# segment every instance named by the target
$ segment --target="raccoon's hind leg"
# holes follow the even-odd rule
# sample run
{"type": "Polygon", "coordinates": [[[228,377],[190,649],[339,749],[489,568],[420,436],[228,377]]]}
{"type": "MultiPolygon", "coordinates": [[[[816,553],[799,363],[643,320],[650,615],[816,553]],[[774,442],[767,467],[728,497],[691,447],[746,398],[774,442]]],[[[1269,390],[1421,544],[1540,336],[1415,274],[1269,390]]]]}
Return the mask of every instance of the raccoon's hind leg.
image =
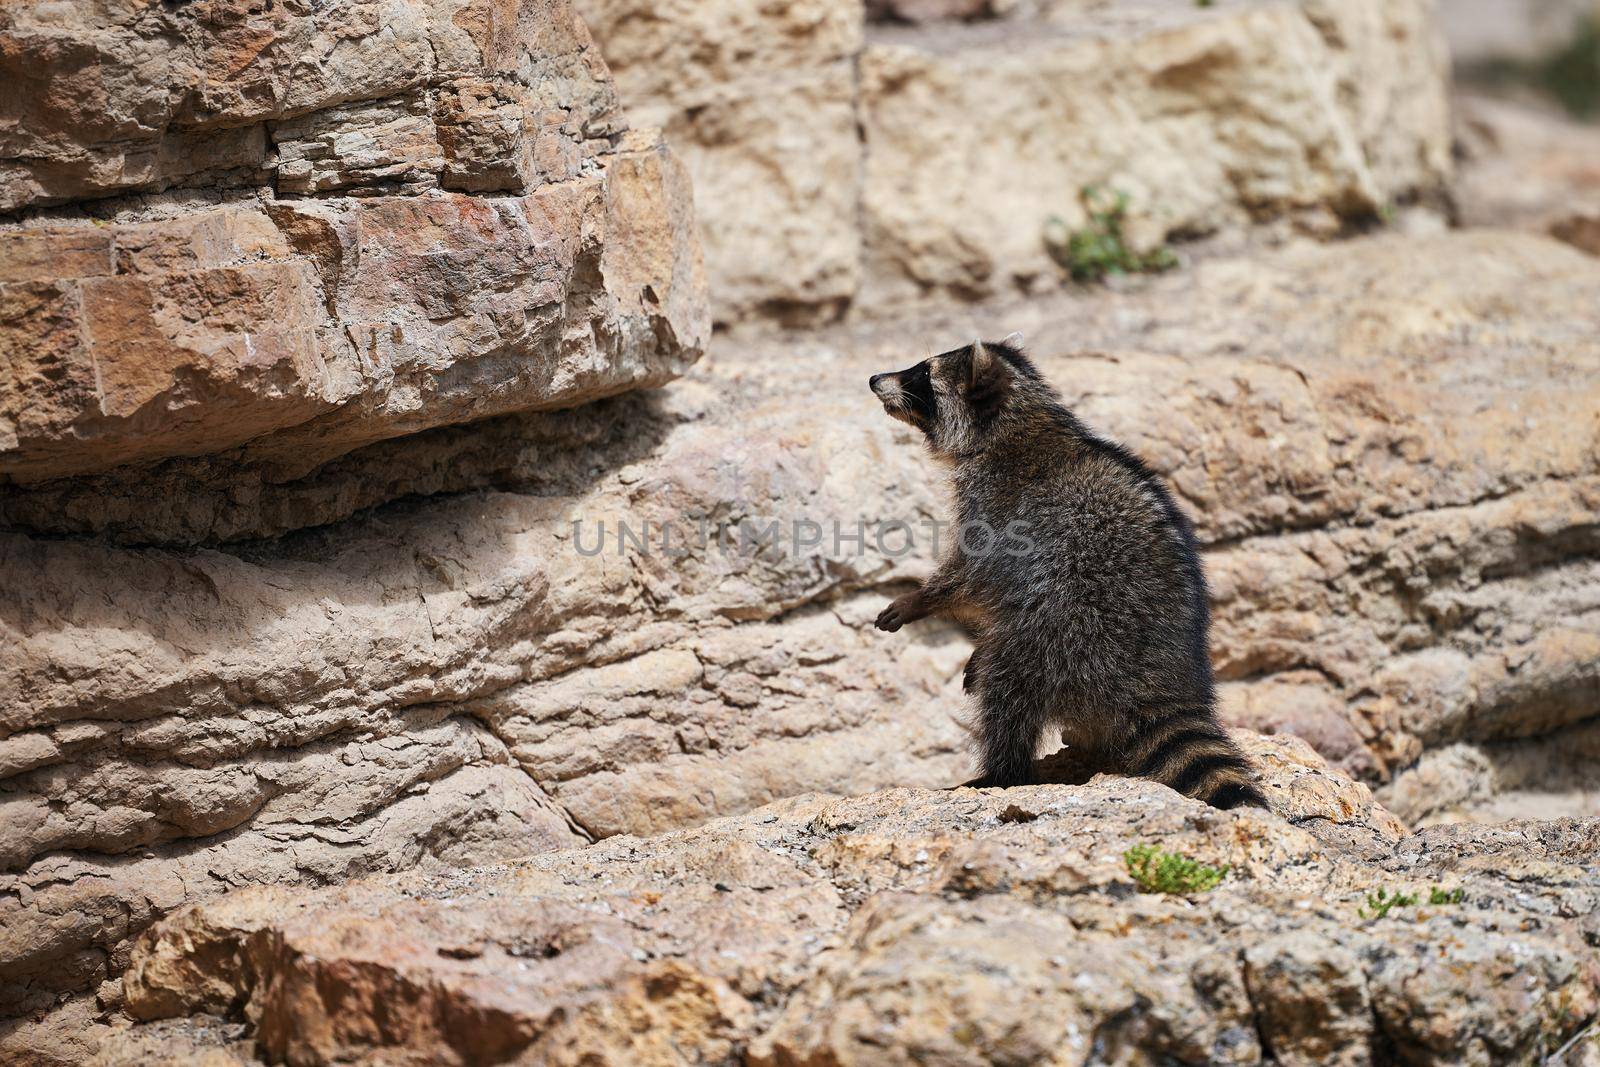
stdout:
{"type": "Polygon", "coordinates": [[[1148,778],[1221,809],[1248,806],[1268,808],[1268,803],[1256,784],[1253,770],[1243,753],[1226,733],[1207,706],[1147,714],[1136,724],[1124,751],[1126,773],[1148,778]]]}
{"type": "Polygon", "coordinates": [[[1031,685],[984,643],[980,645],[979,708],[974,730],[982,776],[971,784],[978,786],[1005,787],[1032,783],[1034,779],[1034,758],[1041,732],[1050,720],[1049,703],[1043,687],[1035,683],[1031,685]]]}

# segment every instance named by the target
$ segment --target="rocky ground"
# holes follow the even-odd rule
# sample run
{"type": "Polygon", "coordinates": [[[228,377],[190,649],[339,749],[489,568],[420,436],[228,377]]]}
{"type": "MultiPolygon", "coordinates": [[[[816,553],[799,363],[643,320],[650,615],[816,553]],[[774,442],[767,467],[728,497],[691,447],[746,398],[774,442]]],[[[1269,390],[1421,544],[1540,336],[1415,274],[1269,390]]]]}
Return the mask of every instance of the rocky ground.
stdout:
{"type": "MultiPolygon", "coordinates": [[[[0,559],[25,599],[12,613],[6,825],[8,974],[19,996],[114,979],[138,930],[180,904],[239,884],[336,881],[376,870],[488,860],[623,833],[657,833],[816,788],[851,794],[892,784],[947,785],[968,777],[959,678],[966,640],[937,624],[883,636],[868,625],[885,598],[930,566],[928,542],[898,558],[867,542],[743,552],[592,551],[599,523],[762,521],[916,522],[946,514],[940,484],[911,434],[875,409],[864,379],[993,322],[1029,333],[1042,367],[1087,419],[1147,454],[1198,518],[1216,603],[1215,656],[1231,721],[1306,737],[1413,821],[1458,815],[1520,788],[1534,810],[1589,811],[1600,622],[1597,567],[1600,263],[1548,238],[1505,232],[1382,237],[1207,263],[1144,286],[927,319],[844,329],[796,341],[739,341],[661,396],[622,398],[573,416],[532,416],[360,450],[307,483],[263,484],[258,510],[234,509],[228,521],[268,524],[286,512],[323,521],[311,531],[179,551],[12,533],[0,559]],[[362,513],[361,490],[421,476],[432,494],[362,513]],[[593,442],[575,465],[572,439],[593,442]]],[[[103,498],[16,494],[14,507],[93,518],[103,498]]]]}
{"type": "MultiPolygon", "coordinates": [[[[766,4],[719,23],[712,6],[587,2],[633,114],[666,121],[694,179],[710,255],[708,292],[682,171],[652,133],[626,130],[603,62],[565,3],[541,0],[515,21],[480,0],[383,0],[320,23],[296,9],[206,2],[105,18],[58,6],[0,13],[0,70],[19,56],[73,104],[0,145],[10,212],[0,224],[0,638],[0,1019],[0,1063],[565,1061],[960,1062],[1533,1062],[1579,1032],[1595,1010],[1595,819],[1600,807],[1600,274],[1588,228],[1596,163],[1592,132],[1505,100],[1461,99],[1452,179],[1443,67],[1422,4],[1058,0],[985,6],[982,25],[865,26],[859,3],[766,4]],[[1208,812],[1154,786],[1117,780],[1000,793],[930,792],[967,779],[961,633],[934,622],[885,636],[870,619],[930,567],[945,495],[914,434],[880,412],[864,380],[952,345],[1015,330],[1084,418],[1149,458],[1197,521],[1217,606],[1213,650],[1228,720],[1260,732],[1277,814],[1208,812]],[[1040,251],[1038,216],[1082,180],[1126,183],[1135,244],[1209,233],[1170,275],[1066,288],[1040,251]],[[1234,868],[1222,887],[1191,900],[1134,893],[1119,853],[1144,840],[1234,868]],[[1368,891],[1462,888],[1462,902],[1361,918],[1368,891]],[[991,156],[940,114],[995,112],[997,100],[1023,102],[991,156]],[[90,43],[102,80],[87,86],[59,45],[90,43]],[[1023,91],[1044,67],[1084,110],[1023,91]],[[738,328],[707,341],[711,298],[738,328]],[[933,140],[967,154],[918,169],[933,140]]],[[[1600,1062],[1581,1039],[1564,1062],[1600,1062]]]]}
{"type": "MultiPolygon", "coordinates": [[[[145,1022],[107,1036],[97,1064],[137,1064],[158,1047],[171,1064],[332,1063],[720,1064],[1077,1063],[1528,1064],[1558,1051],[1595,1017],[1600,891],[1593,820],[1440,827],[1412,836],[1360,786],[1329,772],[1304,743],[1239,735],[1261,765],[1274,812],[1217,812],[1149,783],[1117,778],[1008,790],[888,791],[850,799],[800,797],[695,829],[646,838],[622,837],[509,865],[376,879],[310,894],[251,889],[180,913],[141,938],[125,982],[129,1012],[145,1022]],[[1131,877],[1123,852],[1148,841],[1228,871],[1215,890],[1187,893],[1146,892],[1131,877]],[[1368,897],[1381,891],[1422,897],[1376,918],[1368,897]],[[1427,905],[1433,888],[1459,902],[1427,905]]],[[[1593,1042],[1552,1062],[1581,1064],[1600,1050],[1593,1042]]]]}

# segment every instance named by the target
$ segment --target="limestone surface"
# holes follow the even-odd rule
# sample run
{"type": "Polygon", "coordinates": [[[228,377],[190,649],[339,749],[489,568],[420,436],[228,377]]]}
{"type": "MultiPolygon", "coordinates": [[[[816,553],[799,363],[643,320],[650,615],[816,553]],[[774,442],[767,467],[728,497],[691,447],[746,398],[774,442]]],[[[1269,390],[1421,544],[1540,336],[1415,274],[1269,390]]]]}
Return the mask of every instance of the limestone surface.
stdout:
{"type": "Polygon", "coordinates": [[[1429,3],[1285,3],[1202,6],[1173,2],[1064,6],[1042,19],[881,31],[862,55],[860,70],[864,155],[861,204],[865,237],[862,302],[879,307],[930,296],[948,299],[1036,289],[1055,284],[1062,274],[1048,256],[1043,235],[1054,218],[1070,230],[1089,221],[1078,191],[1090,186],[1117,190],[1129,198],[1126,231],[1135,248],[1152,248],[1174,235],[1203,235],[1272,217],[1301,214],[1312,227],[1337,228],[1340,220],[1375,215],[1395,201],[1438,193],[1450,171],[1445,61],[1429,3]]]}
{"type": "Polygon", "coordinates": [[[650,131],[625,132],[605,65],[567,0],[504,4],[478,0],[371,0],[329,8],[219,0],[166,4],[9,4],[0,14],[0,74],[13,85],[0,104],[0,489],[173,458],[229,452],[223,466],[273,479],[298,476],[367,442],[510,412],[566,406],[673,378],[702,353],[710,324],[690,190],[682,169],[650,131]]]}
{"type": "Polygon", "coordinates": [[[694,186],[716,317],[729,321],[749,317],[803,323],[831,318],[851,302],[860,286],[861,231],[858,213],[862,148],[858,131],[857,62],[864,40],[862,0],[800,0],[788,3],[610,0],[576,0],[617,79],[631,121],[660,126],[689,171],[694,186]]]}
{"type": "Polygon", "coordinates": [[[366,0],[333,6],[218,0],[171,4],[110,0],[93,4],[8,4],[0,12],[0,73],[12,87],[0,107],[0,213],[135,190],[275,184],[285,193],[356,187],[372,190],[436,187],[517,192],[579,175],[583,158],[621,126],[612,81],[582,21],[567,0],[540,0],[510,5],[483,0],[366,0]]]}
{"type": "Polygon", "coordinates": [[[4,1002],[14,1011],[118,976],[131,935],[172,908],[250,881],[317,883],[437,859],[470,862],[595,838],[673,830],[807,791],[950,785],[969,778],[960,675],[970,646],[956,629],[929,622],[889,636],[870,628],[884,601],[931,568],[933,521],[950,517],[941,479],[909,429],[882,416],[865,379],[971,337],[1023,330],[1041,367],[1090,424],[1133,446],[1167,477],[1201,531],[1216,609],[1213,655],[1233,722],[1306,738],[1416,821],[1484,800],[1500,783],[1567,793],[1592,767],[1567,732],[1593,729],[1600,664],[1600,262],[1547,237],[1461,232],[1428,238],[1396,235],[1205,264],[1139,287],[791,338],[733,340],[671,389],[375,443],[299,480],[242,487],[153,473],[150,494],[184,502],[145,512],[139,495],[13,493],[13,514],[44,525],[67,516],[95,538],[15,530],[0,536],[0,731],[0,916],[4,1002]],[[1501,747],[1546,744],[1571,751],[1559,768],[1501,747]],[[1488,756],[1438,764],[1463,744],[1488,756]],[[184,541],[152,548],[177,525],[184,541]]]}
{"type": "Polygon", "coordinates": [[[808,324],[922,299],[964,300],[1053,288],[1063,275],[1044,248],[1046,227],[1083,225],[1082,187],[1103,184],[1128,194],[1128,232],[1138,247],[1279,220],[1325,234],[1386,213],[1396,202],[1438,202],[1451,170],[1447,62],[1431,0],[1304,0],[1198,5],[1189,0],[1058,0],[1034,3],[866,5],[920,25],[863,24],[862,0],[769,4],[579,0],[634,120],[663,126],[694,179],[717,318],[808,324]],[[1003,18],[922,22],[931,16],[986,13],[1003,18]]]}
{"type": "Polygon", "coordinates": [[[1552,107],[1472,93],[1459,93],[1456,102],[1460,135],[1458,141],[1465,159],[1454,193],[1463,225],[1513,227],[1545,232],[1593,255],[1600,255],[1600,130],[1560,115],[1552,107]]]}
{"type": "MultiPolygon", "coordinates": [[[[1412,837],[1358,785],[1327,771],[1304,743],[1240,736],[1260,763],[1274,812],[1219,813],[1150,783],[1100,777],[1083,786],[1045,785],[1008,790],[890,791],[846,799],[804,797],[654,839],[625,837],[508,865],[378,879],[313,893],[251,888],[181,912],[141,937],[126,982],[128,1011],[139,1020],[177,1020],[200,1012],[232,1020],[156,1024],[215,1035],[173,1062],[390,1063],[653,1064],[1336,1063],[1490,1064],[1537,1061],[1583,1029],[1600,1002],[1594,918],[1600,907],[1600,825],[1593,820],[1437,828],[1412,837]],[[1121,857],[1133,845],[1153,844],[1228,870],[1217,889],[1187,896],[1141,891],[1121,857]],[[1380,890],[1419,898],[1376,917],[1369,898],[1380,890]],[[1453,902],[1428,904],[1433,889],[1453,902]]],[[[125,1050],[148,1048],[152,1030],[140,1025],[108,1037],[100,1063],[128,1062],[125,1050]]]]}
{"type": "Polygon", "coordinates": [[[362,444],[431,426],[580,402],[632,387],[662,385],[697,358],[706,340],[704,294],[685,178],[664,148],[647,144],[608,156],[593,175],[545,185],[524,197],[487,198],[443,192],[417,196],[254,202],[191,210],[153,221],[24,225],[0,229],[0,347],[9,359],[0,381],[0,482],[38,482],[166,458],[228,451],[230,468],[267,465],[269,478],[294,477],[362,444]]]}

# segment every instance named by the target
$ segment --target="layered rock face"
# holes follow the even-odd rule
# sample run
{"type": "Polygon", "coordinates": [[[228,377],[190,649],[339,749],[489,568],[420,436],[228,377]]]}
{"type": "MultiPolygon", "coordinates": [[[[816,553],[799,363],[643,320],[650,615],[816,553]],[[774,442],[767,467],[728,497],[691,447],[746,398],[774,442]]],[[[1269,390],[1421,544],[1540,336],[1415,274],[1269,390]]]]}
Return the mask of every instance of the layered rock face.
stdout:
{"type": "MultiPolygon", "coordinates": [[[[0,64],[17,85],[0,125],[0,518],[0,1016],[56,1010],[38,1030],[0,1022],[0,1062],[85,1063],[124,1007],[151,1021],[104,1043],[103,1063],[149,1063],[190,1044],[201,1062],[671,1060],[769,1063],[1036,1060],[1052,1050],[1194,1062],[1508,1062],[1551,1052],[1595,1010],[1593,821],[1402,834],[1354,775],[1406,821],[1600,811],[1600,264],[1539,210],[1513,222],[1557,234],[1404,232],[1199,261],[1152,282],[966,309],[966,299],[1055,286],[1038,240],[1043,212],[1078,221],[1077,186],[1100,181],[1131,193],[1135,244],[1284,217],[1326,234],[1437,190],[1448,166],[1439,63],[1425,4],[1053,2],[895,7],[926,26],[867,29],[855,4],[588,4],[646,119],[666,121],[693,171],[724,319],[809,321],[930,296],[911,319],[863,318],[809,334],[724,336],[707,364],[708,300],[686,175],[650,132],[625,132],[604,63],[565,4],[402,0],[321,7],[190,4],[37,5],[0,14],[0,64]],[[879,412],[866,375],[1014,328],[1084,418],[1150,459],[1198,522],[1217,607],[1213,654],[1231,721],[1311,741],[1334,772],[1292,743],[1257,742],[1278,815],[1210,813],[1152,785],[1114,780],[1001,794],[914,792],[966,779],[962,634],[937,623],[886,636],[869,625],[886,598],[928,574],[950,504],[914,433],[879,412]],[[1145,839],[1236,866],[1236,879],[1193,907],[1132,894],[1117,854],[1145,839]],[[1467,907],[1374,927],[1350,917],[1367,890],[1464,886],[1467,907]],[[857,801],[796,800],[742,820],[686,828],[814,790],[862,794],[857,801]],[[411,868],[415,873],[320,894],[306,889],[411,868]],[[890,1015],[940,1021],[881,1034],[890,1015]]],[[[1459,202],[1473,223],[1507,219],[1510,188],[1487,180],[1459,202]]],[[[1579,161],[1540,189],[1582,185],[1579,161]]]]}
{"type": "Polygon", "coordinates": [[[266,484],[223,525],[279,537],[174,551],[11,533],[0,542],[0,587],[22,591],[6,605],[7,856],[4,969],[13,1003],[121,971],[128,936],[166,910],[234,883],[332,879],[435,857],[469,861],[613,834],[659,832],[810,790],[953,784],[968,777],[960,675],[969,646],[956,631],[929,623],[889,637],[869,627],[885,598],[931,567],[929,520],[950,515],[940,481],[911,431],[881,415],[865,377],[1003,322],[1029,333],[1038,363],[1091,424],[1134,446],[1171,480],[1205,540],[1217,615],[1214,652],[1229,718],[1309,739],[1344,768],[1381,786],[1408,820],[1449,813],[1498,788],[1552,789],[1544,763],[1511,753],[1538,744],[1583,759],[1572,731],[1593,730],[1600,658],[1600,394],[1600,263],[1550,239],[1509,233],[1384,237],[1205,264],[1135,291],[1064,296],[998,311],[731,344],[725,357],[659,394],[433,431],[356,451],[298,483],[266,484]],[[377,493],[422,485],[435,495],[356,514],[377,493]],[[1440,777],[1433,758],[1470,748],[1469,773],[1440,777]],[[283,533],[284,515],[314,529],[283,533]]]}
{"type": "Polygon", "coordinates": [[[505,866],[379,879],[310,894],[251,889],[177,915],[140,940],[127,981],[129,1011],[149,1023],[108,1036],[97,1063],[134,1065],[158,1049],[175,1064],[295,1063],[806,1064],[996,1063],[1479,1064],[1546,1062],[1596,1011],[1596,827],[1592,821],[1444,827],[1412,837],[1359,786],[1327,772],[1305,744],[1244,736],[1277,813],[1218,813],[1147,782],[1099,777],[1085,786],[934,792],[900,789],[851,799],[799,798],[683,833],[615,840],[505,866]],[[1122,861],[1125,849],[1151,842],[1228,871],[1218,888],[1188,896],[1141,891],[1122,861]],[[1420,898],[1375,918],[1368,897],[1381,891],[1420,898]]]}
{"type": "Polygon", "coordinates": [[[663,126],[694,177],[718,318],[805,322],[922,299],[970,299],[1053,286],[1059,274],[1043,243],[1053,218],[1070,227],[1086,221],[1078,190],[1098,183],[1130,196],[1129,234],[1140,247],[1286,216],[1323,231],[1378,214],[1394,202],[1437,196],[1450,169],[1445,57],[1427,0],[1197,5],[1190,0],[969,5],[945,14],[1005,16],[983,22],[864,27],[861,0],[758,5],[579,0],[635,116],[663,126]]]}
{"type": "Polygon", "coordinates": [[[705,341],[704,300],[687,186],[680,168],[647,134],[624,140],[610,79],[581,22],[565,3],[355,3],[325,16],[299,6],[231,3],[12,6],[0,19],[0,74],[27,88],[10,93],[0,129],[0,208],[15,221],[0,225],[0,336],[8,369],[0,384],[0,480],[25,482],[97,472],[128,463],[236,449],[288,478],[361,444],[441,424],[573,403],[669,379],[696,358],[705,341]],[[46,206],[153,190],[61,210],[46,206]]]}
{"type": "MultiPolygon", "coordinates": [[[[671,379],[700,356],[709,333],[704,276],[685,175],[652,131],[626,131],[605,65],[567,2],[229,3],[8,5],[0,20],[0,326],[0,522],[7,526],[0,621],[0,1016],[35,1010],[120,974],[126,937],[176,905],[235,883],[329,880],[426,862],[471,862],[584,840],[491,733],[440,711],[427,695],[432,629],[355,631],[317,626],[394,600],[261,582],[224,610],[202,560],[247,567],[237,556],[112,549],[103,543],[37,540],[17,529],[175,544],[209,539],[254,517],[252,488],[297,483],[353,449],[408,465],[406,437],[421,429],[570,405],[671,379]],[[348,670],[389,672],[396,656],[408,665],[383,697],[348,670]],[[285,641],[277,665],[255,659],[258,639],[285,641]],[[76,608],[52,599],[71,585],[76,608]]],[[[364,484],[350,507],[424,490],[425,470],[404,481],[364,484]]],[[[275,530],[316,524],[316,508],[290,506],[275,530]]]]}

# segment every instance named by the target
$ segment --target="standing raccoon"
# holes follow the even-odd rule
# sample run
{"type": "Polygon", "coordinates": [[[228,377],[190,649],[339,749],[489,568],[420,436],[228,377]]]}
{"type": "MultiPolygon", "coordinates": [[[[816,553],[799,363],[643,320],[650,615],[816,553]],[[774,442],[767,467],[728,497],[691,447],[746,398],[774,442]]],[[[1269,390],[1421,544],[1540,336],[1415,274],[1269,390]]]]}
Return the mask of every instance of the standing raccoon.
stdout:
{"type": "Polygon", "coordinates": [[[975,630],[975,650],[967,666],[966,687],[976,689],[980,707],[975,731],[983,776],[976,785],[1007,786],[1030,782],[1039,735],[1051,726],[1099,768],[1153,779],[1219,808],[1266,804],[1247,761],[1217,721],[1208,648],[1209,600],[1192,529],[1159,479],[1131,452],[1090,432],[1068,409],[1012,339],[946,351],[902,372],[873,375],[870,385],[889,415],[922,431],[933,455],[952,469],[961,536],[923,587],[893,601],[876,620],[878,628],[889,631],[933,614],[959,619],[975,630]],[[1006,541],[997,535],[1009,530],[1023,536],[1006,541]]]}

